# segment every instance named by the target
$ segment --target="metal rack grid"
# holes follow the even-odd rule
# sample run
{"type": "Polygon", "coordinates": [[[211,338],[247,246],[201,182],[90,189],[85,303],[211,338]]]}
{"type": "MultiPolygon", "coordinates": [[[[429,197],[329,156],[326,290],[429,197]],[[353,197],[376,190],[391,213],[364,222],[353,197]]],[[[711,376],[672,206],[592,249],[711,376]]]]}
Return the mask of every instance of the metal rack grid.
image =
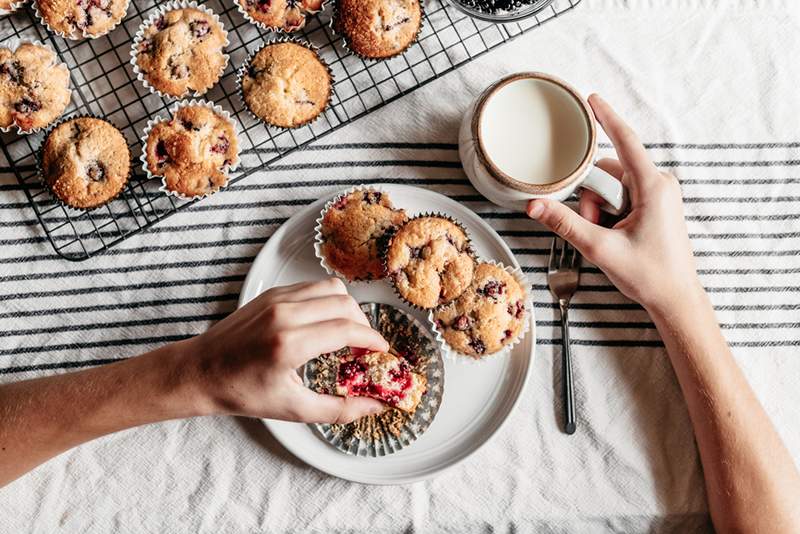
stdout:
{"type": "MultiPolygon", "coordinates": [[[[235,0],[210,0],[203,3],[219,14],[228,33],[230,62],[220,82],[203,97],[227,109],[237,121],[243,164],[231,175],[230,185],[301,147],[451,71],[507,41],[575,7],[581,0],[554,0],[536,16],[514,24],[495,25],[474,20],[448,4],[448,0],[425,0],[426,13],[420,38],[404,55],[384,61],[365,61],[349,53],[329,26],[330,6],[312,18],[303,30],[294,34],[314,44],[335,75],[334,96],[328,109],[312,124],[293,130],[273,129],[253,119],[242,106],[237,94],[236,67],[266,40],[276,37],[246,21],[235,7],[235,0]]],[[[110,33],[95,40],[68,41],[48,32],[36,18],[30,5],[0,20],[0,44],[18,38],[43,41],[51,46],[70,70],[73,98],[65,116],[82,113],[95,114],[111,120],[126,136],[136,163],[141,152],[140,136],[147,121],[155,115],[166,116],[173,100],[153,95],[136,80],[129,61],[130,45],[141,22],[149,17],[162,1],[132,0],[125,20],[110,33]]],[[[3,153],[23,189],[50,243],[58,254],[71,261],[81,261],[102,252],[196,201],[183,201],[159,191],[160,178],[147,179],[139,165],[124,192],[111,203],[91,211],[71,210],[54,201],[36,174],[36,154],[44,133],[20,136],[13,132],[0,135],[3,153]]]]}

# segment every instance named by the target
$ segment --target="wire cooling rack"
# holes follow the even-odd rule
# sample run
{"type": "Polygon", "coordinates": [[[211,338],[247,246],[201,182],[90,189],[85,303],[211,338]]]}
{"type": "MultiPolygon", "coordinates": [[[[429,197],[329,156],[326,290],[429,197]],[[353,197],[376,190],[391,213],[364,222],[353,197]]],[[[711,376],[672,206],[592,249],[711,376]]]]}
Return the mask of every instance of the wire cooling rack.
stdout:
{"type": "MultiPolygon", "coordinates": [[[[496,25],[472,19],[450,5],[447,0],[425,0],[424,26],[417,42],[402,56],[379,62],[365,62],[347,51],[329,26],[331,6],[312,18],[302,31],[295,33],[319,48],[320,55],[330,66],[335,77],[334,94],[330,107],[312,124],[293,130],[272,129],[253,119],[243,108],[237,94],[235,70],[247,56],[275,34],[261,30],[245,20],[235,7],[235,0],[211,0],[203,3],[218,14],[228,33],[230,62],[220,82],[203,97],[220,105],[237,119],[243,164],[232,174],[229,187],[262,167],[445,74],[501,44],[573,8],[581,0],[554,0],[536,16],[514,24],[496,25]]],[[[131,42],[141,22],[149,17],[161,4],[152,0],[132,0],[125,20],[110,33],[95,40],[71,41],[52,34],[37,20],[30,5],[0,20],[0,43],[5,44],[16,38],[42,41],[50,45],[70,69],[73,99],[65,115],[85,113],[106,117],[125,134],[136,163],[141,153],[140,137],[147,121],[155,115],[167,116],[172,100],[153,95],[136,79],[129,62],[131,42]]],[[[36,170],[36,154],[44,133],[19,137],[15,132],[0,135],[3,153],[21,185],[46,235],[56,252],[68,260],[81,261],[104,251],[196,201],[182,201],[159,191],[160,178],[147,179],[139,165],[124,192],[109,204],[91,211],[71,210],[54,201],[41,183],[36,170]]]]}

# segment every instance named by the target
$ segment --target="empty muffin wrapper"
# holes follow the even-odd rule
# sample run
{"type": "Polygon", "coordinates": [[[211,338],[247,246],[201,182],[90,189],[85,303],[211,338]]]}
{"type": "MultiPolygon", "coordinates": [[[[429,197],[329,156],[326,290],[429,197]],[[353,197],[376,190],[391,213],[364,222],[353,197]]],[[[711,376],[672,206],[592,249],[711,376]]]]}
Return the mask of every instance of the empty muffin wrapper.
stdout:
{"type": "Polygon", "coordinates": [[[504,265],[494,260],[477,260],[481,263],[488,263],[502,268],[516,279],[525,294],[524,301],[525,312],[521,330],[517,337],[498,351],[490,354],[485,354],[479,357],[461,353],[449,345],[438,328],[434,319],[435,308],[429,311],[428,321],[439,345],[444,355],[448,360],[464,364],[478,364],[488,359],[509,355],[515,346],[523,340],[530,329],[533,315],[533,305],[529,282],[521,269],[504,265]]]}
{"type": "MultiPolygon", "coordinates": [[[[348,424],[314,424],[310,425],[317,436],[343,453],[365,457],[381,457],[397,452],[410,445],[427,430],[436,415],[441,403],[444,384],[443,362],[433,337],[424,324],[400,308],[380,303],[363,303],[361,307],[373,327],[381,333],[396,353],[402,355],[415,354],[414,358],[406,358],[414,371],[427,376],[427,390],[415,412],[411,415],[391,407],[381,414],[367,416],[348,424]]],[[[320,393],[330,393],[334,391],[339,361],[342,351],[323,355],[307,363],[303,369],[304,381],[307,386],[320,393]]]]}
{"type": "Polygon", "coordinates": [[[156,176],[161,177],[162,184],[159,190],[182,200],[198,200],[209,196],[226,187],[230,182],[230,173],[236,170],[240,162],[239,154],[241,149],[238,143],[238,134],[236,123],[232,118],[229,113],[219,106],[207,101],[206,100],[185,100],[174,103],[168,110],[169,117],[165,118],[158,116],[150,119],[145,126],[141,139],[142,152],[140,159],[143,169],[149,178],[156,176]],[[227,178],[226,182],[218,189],[201,195],[197,195],[189,197],[183,195],[168,188],[165,177],[150,170],[147,163],[147,152],[146,150],[147,142],[151,129],[159,122],[171,120],[181,107],[202,106],[211,110],[216,114],[229,122],[232,126],[237,138],[237,146],[239,149],[234,159],[228,166],[226,170],[227,178]]]}

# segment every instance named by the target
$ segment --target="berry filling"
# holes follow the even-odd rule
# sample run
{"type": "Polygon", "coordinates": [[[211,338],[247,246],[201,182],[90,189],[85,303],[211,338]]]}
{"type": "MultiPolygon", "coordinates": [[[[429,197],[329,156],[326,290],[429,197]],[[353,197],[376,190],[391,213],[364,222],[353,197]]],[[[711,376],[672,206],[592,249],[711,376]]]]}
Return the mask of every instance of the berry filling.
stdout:
{"type": "Polygon", "coordinates": [[[41,109],[40,103],[26,96],[16,103],[14,107],[16,112],[24,114],[29,114],[37,111],[41,109]]]}
{"type": "Polygon", "coordinates": [[[364,200],[367,204],[372,205],[378,204],[382,198],[382,192],[368,191],[364,193],[364,200]]]}
{"type": "Polygon", "coordinates": [[[410,248],[410,252],[409,253],[411,258],[414,259],[418,259],[423,258],[423,255],[424,247],[413,247],[415,248],[410,248]]]}
{"type": "Polygon", "coordinates": [[[214,153],[218,153],[223,154],[227,152],[229,148],[230,144],[226,136],[220,135],[218,138],[218,142],[211,147],[211,151],[214,153]]]}
{"type": "Polygon", "coordinates": [[[413,380],[411,371],[407,362],[403,360],[398,360],[397,366],[390,368],[380,382],[373,381],[369,374],[369,366],[360,355],[351,359],[340,362],[337,377],[337,387],[346,390],[348,396],[361,396],[374,398],[391,406],[396,406],[405,398],[407,393],[413,387],[413,380]]]}
{"type": "Polygon", "coordinates": [[[106,177],[106,173],[104,165],[100,162],[94,161],[87,165],[85,171],[86,175],[91,181],[95,182],[99,182],[104,181],[106,177]]]}
{"type": "Polygon", "coordinates": [[[453,322],[451,326],[454,330],[460,331],[464,331],[468,330],[470,326],[470,322],[469,318],[465,315],[459,315],[453,322]]]}
{"type": "Polygon", "coordinates": [[[11,82],[18,84],[22,83],[22,77],[24,72],[24,68],[20,64],[18,61],[8,61],[0,64],[0,75],[8,76],[11,82]]]}
{"type": "Polygon", "coordinates": [[[155,28],[160,31],[167,27],[167,24],[165,19],[163,16],[160,16],[154,23],[155,28]]]}
{"type": "Polygon", "coordinates": [[[481,340],[476,338],[472,338],[469,343],[469,346],[478,354],[482,354],[486,351],[485,344],[481,340]]]}
{"type": "Polygon", "coordinates": [[[504,293],[505,289],[505,283],[500,282],[495,280],[489,280],[483,288],[478,288],[477,293],[485,296],[495,298],[504,293]]]}
{"type": "Polygon", "coordinates": [[[160,166],[167,162],[169,158],[169,155],[167,150],[165,141],[160,139],[156,145],[155,152],[157,163],[160,166]]]}
{"type": "Polygon", "coordinates": [[[195,39],[202,40],[206,35],[210,33],[211,29],[209,23],[205,20],[194,20],[189,23],[189,27],[192,34],[195,39]]]}
{"type": "Polygon", "coordinates": [[[508,313],[517,319],[521,318],[524,312],[524,306],[523,301],[519,300],[512,305],[510,303],[507,309],[508,313]]]}

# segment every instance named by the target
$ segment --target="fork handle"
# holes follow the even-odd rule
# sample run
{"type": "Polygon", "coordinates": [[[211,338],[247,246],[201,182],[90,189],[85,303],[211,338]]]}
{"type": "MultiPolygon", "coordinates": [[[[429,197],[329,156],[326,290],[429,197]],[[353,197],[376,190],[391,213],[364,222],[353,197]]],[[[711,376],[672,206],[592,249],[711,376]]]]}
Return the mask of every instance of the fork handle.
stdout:
{"type": "Polygon", "coordinates": [[[569,332],[569,319],[568,310],[569,302],[564,299],[559,299],[559,304],[561,315],[562,341],[562,362],[564,405],[565,426],[564,431],[568,434],[573,434],[576,430],[575,406],[573,376],[569,332]]]}

